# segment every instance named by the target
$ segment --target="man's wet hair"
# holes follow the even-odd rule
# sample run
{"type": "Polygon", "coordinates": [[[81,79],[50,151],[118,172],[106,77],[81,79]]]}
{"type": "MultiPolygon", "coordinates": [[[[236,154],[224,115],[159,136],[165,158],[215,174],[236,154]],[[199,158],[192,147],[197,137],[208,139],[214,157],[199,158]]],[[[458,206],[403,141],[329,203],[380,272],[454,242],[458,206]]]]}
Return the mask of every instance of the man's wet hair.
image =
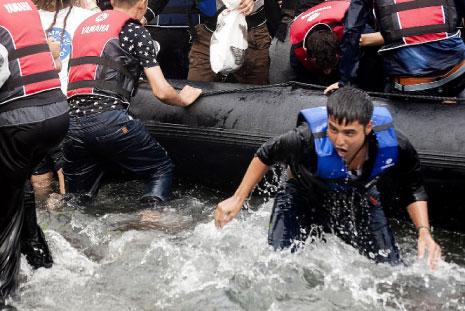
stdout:
{"type": "Polygon", "coordinates": [[[322,70],[326,70],[330,69],[333,70],[337,68],[338,60],[337,55],[339,51],[339,43],[337,38],[335,34],[331,30],[327,29],[319,29],[311,32],[308,36],[305,41],[305,46],[307,54],[310,58],[315,58],[315,62],[322,70]]]}
{"type": "Polygon", "coordinates": [[[329,96],[327,102],[327,108],[328,116],[332,116],[338,123],[346,125],[355,121],[357,121],[364,126],[368,124],[372,117],[373,111],[373,103],[371,97],[365,92],[359,89],[351,87],[342,87],[329,96]]]}

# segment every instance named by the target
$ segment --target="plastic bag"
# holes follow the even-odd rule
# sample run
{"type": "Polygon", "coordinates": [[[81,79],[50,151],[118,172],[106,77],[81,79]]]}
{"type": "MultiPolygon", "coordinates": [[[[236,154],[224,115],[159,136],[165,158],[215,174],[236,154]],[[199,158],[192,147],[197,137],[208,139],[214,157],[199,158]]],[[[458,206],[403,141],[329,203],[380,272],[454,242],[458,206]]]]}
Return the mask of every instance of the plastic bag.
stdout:
{"type": "Polygon", "coordinates": [[[240,5],[240,0],[223,0],[224,3],[228,9],[223,10],[218,17],[216,30],[214,32],[211,38],[210,51],[210,61],[212,70],[216,73],[227,74],[238,70],[243,65],[244,61],[245,51],[248,47],[247,36],[247,24],[244,15],[235,9],[240,5]]]}
{"type": "Polygon", "coordinates": [[[8,52],[5,47],[1,44],[0,45],[0,88],[7,81],[10,76],[9,64],[8,57],[8,52]]]}

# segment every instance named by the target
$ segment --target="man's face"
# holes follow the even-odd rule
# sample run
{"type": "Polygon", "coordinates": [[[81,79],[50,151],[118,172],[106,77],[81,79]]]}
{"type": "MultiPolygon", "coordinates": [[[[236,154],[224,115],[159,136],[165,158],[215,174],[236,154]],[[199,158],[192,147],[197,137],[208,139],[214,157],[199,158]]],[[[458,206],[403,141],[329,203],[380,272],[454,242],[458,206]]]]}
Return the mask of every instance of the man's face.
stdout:
{"type": "Polygon", "coordinates": [[[352,161],[365,142],[365,136],[369,134],[372,129],[372,125],[371,120],[365,127],[357,121],[350,123],[345,124],[344,122],[338,123],[336,119],[332,116],[329,116],[328,121],[328,129],[327,134],[338,154],[344,161],[352,161]]]}

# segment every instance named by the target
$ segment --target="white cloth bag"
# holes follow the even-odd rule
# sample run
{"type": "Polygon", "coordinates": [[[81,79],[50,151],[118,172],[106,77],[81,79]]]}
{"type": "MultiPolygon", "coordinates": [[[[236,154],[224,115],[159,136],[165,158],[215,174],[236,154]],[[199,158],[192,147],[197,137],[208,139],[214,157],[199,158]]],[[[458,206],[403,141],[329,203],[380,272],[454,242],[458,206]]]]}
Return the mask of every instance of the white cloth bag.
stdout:
{"type": "Polygon", "coordinates": [[[245,52],[248,46],[247,37],[247,24],[244,15],[239,13],[236,9],[240,5],[240,0],[223,0],[223,3],[226,5],[227,9],[223,10],[218,17],[216,29],[211,37],[210,50],[210,61],[213,72],[227,75],[232,72],[236,71],[243,65],[245,52]]]}

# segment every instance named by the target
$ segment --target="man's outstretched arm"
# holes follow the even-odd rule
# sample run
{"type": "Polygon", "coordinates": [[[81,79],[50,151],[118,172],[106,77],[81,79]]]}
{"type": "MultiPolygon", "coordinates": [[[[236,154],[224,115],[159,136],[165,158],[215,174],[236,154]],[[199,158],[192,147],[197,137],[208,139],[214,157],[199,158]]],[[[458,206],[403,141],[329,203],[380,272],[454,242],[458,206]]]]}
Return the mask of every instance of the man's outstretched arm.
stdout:
{"type": "Polygon", "coordinates": [[[221,228],[233,219],[239,212],[244,204],[245,201],[249,196],[252,190],[261,180],[268,170],[269,166],[263,163],[258,157],[254,157],[249,166],[245,174],[241,183],[235,192],[233,196],[219,203],[215,211],[215,225],[219,228],[221,228]]]}
{"type": "Polygon", "coordinates": [[[185,107],[191,105],[200,95],[202,91],[201,89],[195,88],[187,85],[178,93],[169,83],[165,78],[161,70],[160,66],[155,66],[148,68],[144,68],[144,73],[145,73],[151,87],[153,95],[163,102],[167,104],[176,106],[185,107]]]}

